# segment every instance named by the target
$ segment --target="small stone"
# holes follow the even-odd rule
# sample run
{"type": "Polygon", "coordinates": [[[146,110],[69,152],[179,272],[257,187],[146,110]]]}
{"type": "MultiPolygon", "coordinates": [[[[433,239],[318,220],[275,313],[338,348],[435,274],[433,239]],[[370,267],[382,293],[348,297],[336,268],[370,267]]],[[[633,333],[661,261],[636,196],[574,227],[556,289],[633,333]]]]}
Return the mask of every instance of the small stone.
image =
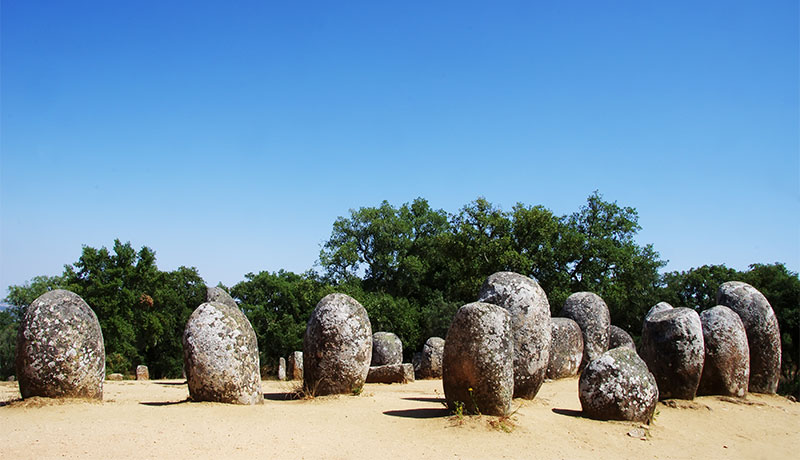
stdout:
{"type": "Polygon", "coordinates": [[[552,337],[546,378],[551,379],[558,379],[577,375],[583,356],[583,336],[580,327],[573,319],[556,317],[551,319],[552,327],[552,337]]]}
{"type": "Polygon", "coordinates": [[[370,366],[381,366],[391,364],[401,364],[403,355],[403,346],[401,340],[394,333],[388,332],[375,332],[372,337],[372,354],[370,366]]]}
{"type": "Polygon", "coordinates": [[[445,344],[445,340],[439,337],[430,337],[424,345],[419,360],[419,365],[418,370],[415,366],[416,379],[438,379],[442,378],[442,364],[443,352],[445,344]]]}
{"type": "Polygon", "coordinates": [[[703,311],[700,315],[703,332],[705,351],[705,359],[698,394],[705,395],[718,395],[744,397],[748,388],[750,359],[746,332],[740,317],[731,309],[722,305],[703,311]]]}
{"type": "Polygon", "coordinates": [[[148,366],[143,365],[139,365],[136,369],[136,380],[148,380],[150,379],[148,366]]]}
{"type": "Polygon", "coordinates": [[[110,373],[106,378],[106,380],[113,381],[122,381],[124,378],[122,374],[120,373],[110,373]]]}
{"type": "Polygon", "coordinates": [[[9,382],[14,382],[16,379],[17,378],[13,375],[9,376],[7,378],[8,383],[9,382]]]}
{"type": "Polygon", "coordinates": [[[282,357],[279,358],[277,376],[278,380],[285,381],[287,378],[286,360],[282,357]]]}
{"type": "Polygon", "coordinates": [[[413,366],[408,363],[404,364],[391,364],[379,366],[374,366],[370,367],[368,375],[366,379],[366,383],[382,383],[386,384],[397,383],[405,384],[414,381],[414,373],[413,366]]]}
{"type": "Polygon", "coordinates": [[[608,350],[609,339],[610,314],[606,304],[599,295],[589,292],[579,292],[571,295],[567,298],[561,311],[561,316],[573,319],[581,329],[584,341],[584,350],[581,368],[585,367],[589,362],[595,359],[608,350]]]}
{"type": "Polygon", "coordinates": [[[303,380],[303,355],[302,351],[294,351],[289,356],[287,367],[287,377],[291,380],[303,380]]]}
{"type": "Polygon", "coordinates": [[[634,351],[636,351],[635,343],[633,339],[628,332],[617,326],[611,325],[609,328],[609,349],[616,348],[622,346],[632,349],[634,351]]]}

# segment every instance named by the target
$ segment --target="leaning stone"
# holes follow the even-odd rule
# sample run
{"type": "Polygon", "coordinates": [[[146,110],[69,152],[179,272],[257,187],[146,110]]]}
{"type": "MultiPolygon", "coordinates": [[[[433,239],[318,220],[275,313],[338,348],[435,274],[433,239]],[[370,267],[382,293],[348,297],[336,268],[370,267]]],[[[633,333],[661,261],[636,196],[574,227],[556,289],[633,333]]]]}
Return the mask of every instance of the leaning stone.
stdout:
{"type": "Polygon", "coordinates": [[[405,364],[392,364],[377,366],[370,366],[368,375],[366,379],[366,383],[383,383],[387,384],[396,383],[400,383],[404,384],[414,381],[414,372],[412,364],[407,363],[405,364]]]}
{"type": "Polygon", "coordinates": [[[583,336],[580,327],[573,319],[556,317],[551,319],[552,325],[552,340],[550,349],[549,360],[546,377],[549,379],[558,379],[577,375],[583,355],[583,336]]]}
{"type": "Polygon", "coordinates": [[[239,309],[220,302],[207,302],[202,304],[192,313],[187,322],[183,336],[184,358],[185,368],[190,396],[192,400],[238,404],[258,404],[264,402],[261,386],[259,353],[256,335],[249,321],[239,309]]]}
{"type": "Polygon", "coordinates": [[[730,308],[723,306],[716,306],[702,312],[700,316],[703,332],[705,351],[705,359],[698,394],[703,395],[720,395],[740,397],[744,397],[747,392],[749,376],[749,349],[745,329],[739,316],[730,308]]]}
{"type": "Polygon", "coordinates": [[[279,358],[277,376],[279,380],[283,381],[287,379],[287,377],[286,360],[282,357],[279,358]]]}
{"type": "Polygon", "coordinates": [[[109,374],[106,378],[106,380],[113,381],[122,381],[124,378],[122,374],[120,373],[111,373],[113,374],[109,374]]]}
{"type": "Polygon", "coordinates": [[[56,398],[77,398],[102,399],[105,370],[105,354],[102,332],[96,315],[81,297],[72,292],[60,289],[47,292],[32,302],[25,311],[18,328],[15,363],[20,392],[23,399],[36,396],[56,398]]]}
{"type": "Polygon", "coordinates": [[[579,292],[571,295],[567,298],[562,308],[560,315],[574,320],[581,329],[583,336],[584,350],[581,364],[582,368],[608,350],[610,318],[608,307],[601,297],[591,292],[579,292]]]}
{"type": "Polygon", "coordinates": [[[443,352],[445,344],[445,340],[439,337],[431,337],[426,342],[423,347],[420,358],[418,371],[415,367],[416,379],[437,379],[442,378],[442,362],[443,352]]]}
{"type": "Polygon", "coordinates": [[[673,308],[658,312],[645,318],[642,334],[641,356],[656,379],[661,399],[677,398],[691,400],[695,397],[702,373],[705,352],[702,327],[698,313],[690,308],[673,308]]]}
{"type": "Polygon", "coordinates": [[[303,380],[303,353],[300,351],[294,351],[289,356],[287,367],[287,377],[292,380],[303,380]]]}
{"type": "Polygon", "coordinates": [[[388,332],[375,332],[372,337],[372,354],[370,366],[381,366],[391,364],[402,364],[403,348],[401,340],[394,333],[388,332]]]}
{"type": "Polygon", "coordinates": [[[150,379],[148,366],[143,365],[138,365],[136,369],[136,380],[148,380],[150,379]]]}
{"type": "Polygon", "coordinates": [[[498,272],[489,276],[481,288],[478,301],[497,305],[507,310],[511,316],[514,353],[514,397],[533,399],[538,392],[545,378],[550,356],[551,334],[550,307],[545,293],[536,281],[526,276],[511,272],[498,272]]]}
{"type": "Polygon", "coordinates": [[[455,412],[461,407],[465,413],[479,413],[487,415],[507,415],[510,409],[514,386],[513,365],[513,339],[511,329],[511,319],[507,310],[492,304],[476,302],[462,306],[454,316],[446,337],[443,358],[443,387],[448,408],[455,412]]]}
{"type": "Polygon", "coordinates": [[[623,420],[649,423],[652,419],[659,397],[659,392],[655,378],[641,358],[632,350],[626,347],[619,347],[608,351],[585,367],[579,381],[579,397],[583,412],[588,417],[601,420],[623,420]]]}
{"type": "Polygon", "coordinates": [[[233,298],[223,289],[218,287],[208,287],[207,290],[206,302],[217,302],[225,304],[233,308],[239,308],[237,304],[233,298]]]}
{"type": "Polygon", "coordinates": [[[312,395],[349,394],[362,387],[366,379],[372,354],[372,334],[370,322],[366,311],[361,304],[354,299],[344,294],[330,294],[322,299],[317,305],[308,322],[304,338],[304,390],[312,395]]]}
{"type": "Polygon", "coordinates": [[[745,328],[749,346],[750,362],[749,392],[766,393],[772,394],[776,392],[780,375],[781,361],[781,341],[778,321],[770,304],[763,294],[750,285],[742,282],[731,281],[724,283],[719,287],[717,295],[717,304],[728,306],[739,315],[745,328]]]}
{"type": "Polygon", "coordinates": [[[631,349],[636,352],[636,347],[633,338],[626,331],[621,328],[614,325],[609,326],[609,349],[617,348],[623,346],[631,349]]]}

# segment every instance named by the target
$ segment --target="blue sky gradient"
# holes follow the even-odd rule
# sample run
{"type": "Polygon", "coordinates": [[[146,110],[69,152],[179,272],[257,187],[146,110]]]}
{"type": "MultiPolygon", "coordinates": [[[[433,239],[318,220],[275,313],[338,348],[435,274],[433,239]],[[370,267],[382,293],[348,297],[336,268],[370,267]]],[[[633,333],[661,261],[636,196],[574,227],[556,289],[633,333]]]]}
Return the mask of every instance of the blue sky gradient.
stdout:
{"type": "Polygon", "coordinates": [[[784,262],[793,272],[800,268],[800,126],[798,7],[797,1],[751,2],[256,2],[57,2],[4,0],[0,6],[0,293],[39,274],[55,275],[79,257],[82,245],[111,246],[114,238],[155,249],[161,269],[195,265],[208,284],[239,282],[247,272],[284,269],[300,272],[312,268],[337,216],[387,200],[396,205],[424,196],[433,206],[453,213],[480,195],[507,210],[516,203],[541,204],[559,214],[574,213],[592,191],[640,211],[640,244],[652,243],[673,271],[719,262],[741,270],[756,262],[784,262]]]}

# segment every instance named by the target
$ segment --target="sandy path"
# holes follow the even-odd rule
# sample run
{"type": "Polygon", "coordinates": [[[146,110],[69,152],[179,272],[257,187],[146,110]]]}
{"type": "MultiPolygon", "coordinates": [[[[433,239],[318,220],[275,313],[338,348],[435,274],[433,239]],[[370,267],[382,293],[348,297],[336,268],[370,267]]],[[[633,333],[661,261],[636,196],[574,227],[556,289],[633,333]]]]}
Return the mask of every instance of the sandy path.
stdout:
{"type": "Polygon", "coordinates": [[[451,417],[439,401],[442,396],[441,381],[420,381],[406,385],[367,384],[361,396],[322,397],[311,400],[284,400],[298,383],[263,381],[267,401],[259,407],[185,402],[189,392],[181,381],[106,382],[104,403],[73,401],[61,404],[35,399],[20,402],[16,383],[0,382],[0,442],[4,458],[155,458],[270,458],[289,459],[502,458],[595,459],[599,458],[718,459],[794,458],[800,450],[800,405],[778,396],[750,395],[745,405],[706,396],[673,408],[659,403],[657,418],[651,427],[638,430],[637,423],[592,421],[578,416],[577,379],[546,382],[535,401],[515,400],[515,406],[523,404],[513,417],[514,425],[510,433],[492,427],[498,417],[451,417]],[[630,431],[641,431],[645,440],[628,435],[630,431]]]}

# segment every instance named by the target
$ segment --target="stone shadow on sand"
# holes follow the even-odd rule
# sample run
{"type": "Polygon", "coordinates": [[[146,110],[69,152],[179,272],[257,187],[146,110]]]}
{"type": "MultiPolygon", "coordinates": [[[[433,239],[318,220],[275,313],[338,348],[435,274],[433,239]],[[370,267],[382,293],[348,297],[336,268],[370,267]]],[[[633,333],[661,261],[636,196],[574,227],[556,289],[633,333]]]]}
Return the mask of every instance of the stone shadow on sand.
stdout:
{"type": "Polygon", "coordinates": [[[420,408],[416,409],[396,410],[383,411],[383,414],[390,416],[419,419],[426,419],[442,417],[446,417],[450,415],[450,411],[445,408],[420,408]]]}
{"type": "Polygon", "coordinates": [[[155,406],[153,407],[164,406],[175,405],[187,403],[191,402],[192,401],[188,398],[180,401],[167,401],[145,402],[139,402],[139,404],[149,406],[155,406]]]}
{"type": "Polygon", "coordinates": [[[582,411],[578,410],[567,409],[553,408],[552,411],[553,412],[557,414],[562,415],[581,418],[584,417],[582,411]]]}

